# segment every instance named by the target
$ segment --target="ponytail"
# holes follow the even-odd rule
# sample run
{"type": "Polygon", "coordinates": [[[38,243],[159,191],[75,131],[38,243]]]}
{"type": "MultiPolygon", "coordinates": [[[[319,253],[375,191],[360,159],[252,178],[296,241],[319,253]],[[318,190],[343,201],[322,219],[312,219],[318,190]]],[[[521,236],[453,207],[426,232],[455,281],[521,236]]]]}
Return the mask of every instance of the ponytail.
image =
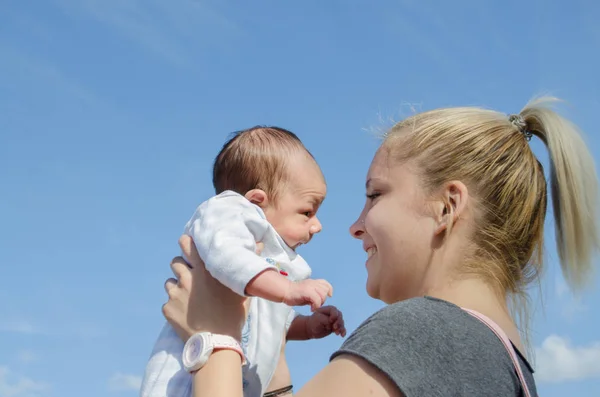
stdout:
{"type": "Polygon", "coordinates": [[[546,97],[534,100],[527,104],[520,114],[524,121],[528,132],[540,138],[548,148],[550,159],[550,187],[554,212],[556,236],[556,240],[562,272],[567,282],[573,290],[579,290],[584,287],[592,272],[592,264],[593,258],[600,248],[598,224],[598,181],[594,161],[576,126],[553,111],[549,106],[558,99],[546,97]]]}

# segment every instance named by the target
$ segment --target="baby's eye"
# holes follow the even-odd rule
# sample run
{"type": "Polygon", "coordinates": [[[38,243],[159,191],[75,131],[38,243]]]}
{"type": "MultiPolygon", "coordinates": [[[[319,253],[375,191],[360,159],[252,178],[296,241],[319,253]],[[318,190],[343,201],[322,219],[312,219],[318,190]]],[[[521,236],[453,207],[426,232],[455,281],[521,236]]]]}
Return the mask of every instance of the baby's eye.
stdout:
{"type": "Polygon", "coordinates": [[[313,211],[306,211],[301,214],[307,217],[311,217],[313,213],[311,212],[313,211]]]}

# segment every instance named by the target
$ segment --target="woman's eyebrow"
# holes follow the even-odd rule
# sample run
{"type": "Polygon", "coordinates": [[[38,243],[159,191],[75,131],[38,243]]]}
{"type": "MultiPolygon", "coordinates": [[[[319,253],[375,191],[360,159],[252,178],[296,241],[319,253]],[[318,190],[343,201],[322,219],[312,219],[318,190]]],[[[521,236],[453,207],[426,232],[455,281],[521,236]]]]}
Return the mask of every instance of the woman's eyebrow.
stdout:
{"type": "Polygon", "coordinates": [[[370,185],[374,182],[380,182],[382,181],[381,178],[374,177],[372,178],[368,178],[365,184],[365,188],[368,189],[369,189],[370,185]]]}

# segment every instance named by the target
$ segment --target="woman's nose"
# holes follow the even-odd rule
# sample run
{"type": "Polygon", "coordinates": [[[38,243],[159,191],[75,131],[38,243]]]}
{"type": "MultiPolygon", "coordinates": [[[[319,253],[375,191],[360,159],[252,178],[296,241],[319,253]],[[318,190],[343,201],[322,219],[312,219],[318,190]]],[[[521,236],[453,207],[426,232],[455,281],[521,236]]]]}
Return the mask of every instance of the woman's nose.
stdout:
{"type": "Polygon", "coordinates": [[[360,218],[355,221],[350,227],[349,231],[350,231],[351,236],[357,239],[361,239],[365,231],[364,228],[364,221],[361,216],[360,218]]]}

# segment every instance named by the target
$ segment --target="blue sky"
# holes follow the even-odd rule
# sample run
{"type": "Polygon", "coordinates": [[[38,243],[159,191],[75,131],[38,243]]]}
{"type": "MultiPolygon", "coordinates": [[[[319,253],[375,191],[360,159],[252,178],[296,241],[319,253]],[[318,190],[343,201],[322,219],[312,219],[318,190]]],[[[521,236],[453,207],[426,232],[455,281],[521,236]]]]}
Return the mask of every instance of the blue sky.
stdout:
{"type": "MultiPolygon", "coordinates": [[[[313,267],[315,276],[329,279],[336,289],[332,302],[343,310],[350,330],[382,305],[365,295],[364,253],[347,231],[363,205],[365,174],[378,142],[373,133],[414,111],[454,105],[480,105],[511,113],[519,110],[534,94],[547,91],[568,101],[565,111],[588,133],[587,139],[596,159],[600,156],[597,125],[600,59],[600,5],[589,1],[383,1],[234,2],[227,0],[172,1],[144,0],[36,0],[0,2],[0,302],[0,397],[134,396],[147,358],[164,320],[159,309],[166,299],[161,285],[170,274],[168,263],[178,252],[177,237],[196,206],[211,194],[210,163],[230,132],[258,124],[278,125],[296,131],[321,164],[330,190],[321,212],[324,230],[302,253],[313,267]]],[[[597,396],[600,389],[600,295],[594,287],[576,299],[567,290],[558,270],[552,231],[548,229],[548,265],[542,285],[545,307],[537,306],[533,332],[540,392],[545,396],[597,396]]],[[[289,344],[288,357],[296,386],[302,384],[321,368],[342,339],[332,336],[323,340],[289,344]]],[[[546,164],[546,153],[538,141],[531,144],[546,164]]]]}

